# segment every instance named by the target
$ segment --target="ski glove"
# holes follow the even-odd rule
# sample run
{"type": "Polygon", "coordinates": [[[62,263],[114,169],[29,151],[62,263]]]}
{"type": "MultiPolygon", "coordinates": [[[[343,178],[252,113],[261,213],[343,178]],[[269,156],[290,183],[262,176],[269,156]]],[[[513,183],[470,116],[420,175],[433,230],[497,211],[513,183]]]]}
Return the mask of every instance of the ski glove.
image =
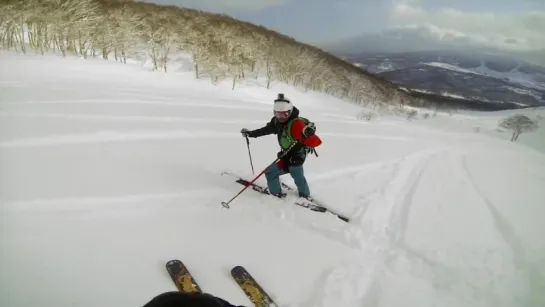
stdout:
{"type": "Polygon", "coordinates": [[[249,137],[250,133],[250,131],[248,129],[244,128],[242,129],[240,130],[242,131],[240,131],[243,137],[249,137]]]}
{"type": "Polygon", "coordinates": [[[303,132],[302,131],[304,137],[309,137],[315,134],[316,128],[315,124],[312,122],[310,122],[304,127],[303,132]]]}

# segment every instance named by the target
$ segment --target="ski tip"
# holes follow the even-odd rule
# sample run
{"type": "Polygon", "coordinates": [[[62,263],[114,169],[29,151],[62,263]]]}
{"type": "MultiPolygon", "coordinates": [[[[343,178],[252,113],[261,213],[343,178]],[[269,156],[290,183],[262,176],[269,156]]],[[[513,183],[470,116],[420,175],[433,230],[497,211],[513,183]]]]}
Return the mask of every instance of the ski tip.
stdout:
{"type": "Polygon", "coordinates": [[[349,218],[347,218],[343,216],[338,215],[338,218],[344,221],[344,222],[349,223],[349,218]]]}
{"type": "Polygon", "coordinates": [[[242,270],[245,270],[243,266],[237,265],[238,266],[234,266],[231,270],[231,274],[232,273],[242,270]]]}
{"type": "Polygon", "coordinates": [[[181,263],[181,261],[177,259],[173,259],[171,260],[170,260],[166,262],[166,266],[168,267],[178,263],[181,263]]]}

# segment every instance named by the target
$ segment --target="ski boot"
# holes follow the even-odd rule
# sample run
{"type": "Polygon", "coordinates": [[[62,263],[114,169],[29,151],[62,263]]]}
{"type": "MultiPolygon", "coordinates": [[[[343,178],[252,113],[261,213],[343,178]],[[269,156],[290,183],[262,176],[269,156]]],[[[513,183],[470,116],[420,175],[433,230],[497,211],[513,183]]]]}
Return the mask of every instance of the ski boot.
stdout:
{"type": "Polygon", "coordinates": [[[269,192],[269,194],[278,198],[282,199],[286,198],[287,194],[288,193],[281,192],[277,194],[274,194],[269,192]]]}

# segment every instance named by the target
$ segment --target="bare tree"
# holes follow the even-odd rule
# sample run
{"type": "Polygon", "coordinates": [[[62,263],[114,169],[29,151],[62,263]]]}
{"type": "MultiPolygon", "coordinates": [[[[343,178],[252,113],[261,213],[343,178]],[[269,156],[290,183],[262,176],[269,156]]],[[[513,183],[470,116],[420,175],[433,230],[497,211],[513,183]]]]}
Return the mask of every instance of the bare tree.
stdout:
{"type": "Polygon", "coordinates": [[[378,115],[372,111],[362,111],[357,115],[357,119],[363,120],[370,121],[378,115]]]}
{"type": "Polygon", "coordinates": [[[21,50],[21,52],[26,53],[25,38],[25,24],[32,12],[31,8],[28,2],[22,1],[5,1],[8,3],[2,3],[0,11],[0,24],[2,27],[2,38],[3,46],[8,49],[14,48],[17,51],[21,50]]]}
{"type": "Polygon", "coordinates": [[[370,103],[392,105],[405,105],[415,99],[391,83],[316,47],[299,42],[289,36],[222,14],[214,14],[192,9],[162,5],[141,1],[117,0],[2,0],[0,4],[0,47],[25,52],[30,48],[41,54],[51,49],[62,52],[64,56],[70,53],[82,56],[100,56],[107,60],[113,54],[115,60],[125,63],[129,57],[140,60],[144,63],[149,59],[153,64],[154,69],[167,71],[167,65],[173,55],[181,53],[189,55],[193,62],[196,78],[209,77],[214,84],[226,77],[232,78],[233,90],[238,82],[250,77],[257,79],[260,75],[266,77],[266,85],[269,89],[275,81],[285,82],[308,91],[317,91],[360,104],[370,103]]]}
{"type": "Polygon", "coordinates": [[[275,49],[274,41],[275,42],[272,38],[268,38],[262,41],[263,45],[262,61],[263,61],[265,66],[265,72],[267,79],[267,89],[270,89],[271,85],[274,81],[277,74],[275,70],[276,68],[274,59],[275,57],[274,51],[275,49]]]}
{"type": "Polygon", "coordinates": [[[410,121],[416,117],[417,117],[418,113],[416,110],[413,109],[406,112],[406,114],[407,120],[410,121]]]}
{"type": "Polygon", "coordinates": [[[515,142],[518,138],[521,133],[535,131],[539,127],[537,121],[533,121],[528,117],[522,114],[517,114],[512,116],[502,119],[499,124],[500,127],[511,130],[513,131],[512,135],[511,142],[515,142]]]}

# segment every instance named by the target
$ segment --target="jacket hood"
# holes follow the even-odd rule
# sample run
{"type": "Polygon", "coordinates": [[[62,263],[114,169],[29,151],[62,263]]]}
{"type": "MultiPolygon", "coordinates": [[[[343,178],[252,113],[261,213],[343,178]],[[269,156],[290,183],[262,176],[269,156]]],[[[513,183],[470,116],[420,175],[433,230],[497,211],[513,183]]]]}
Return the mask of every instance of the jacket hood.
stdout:
{"type": "Polygon", "coordinates": [[[293,119],[298,117],[300,112],[299,111],[294,105],[291,115],[288,117],[288,121],[292,120],[293,119]]]}

